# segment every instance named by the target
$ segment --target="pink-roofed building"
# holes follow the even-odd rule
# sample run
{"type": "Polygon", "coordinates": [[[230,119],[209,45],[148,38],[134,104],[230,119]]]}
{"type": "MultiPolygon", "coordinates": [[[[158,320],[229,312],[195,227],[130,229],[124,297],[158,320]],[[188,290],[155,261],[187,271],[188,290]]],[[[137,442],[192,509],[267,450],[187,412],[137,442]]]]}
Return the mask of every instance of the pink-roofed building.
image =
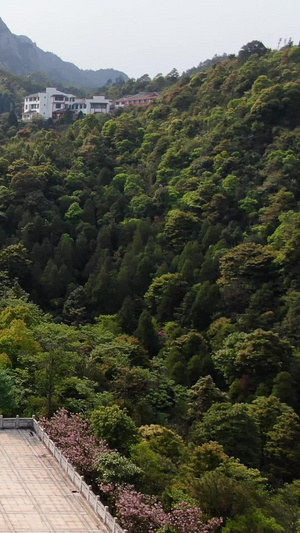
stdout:
{"type": "Polygon", "coordinates": [[[146,106],[158,98],[159,98],[160,94],[156,92],[147,93],[145,92],[143,93],[139,93],[137,94],[124,97],[114,100],[113,104],[116,109],[121,108],[128,107],[132,105],[139,106],[146,106]]]}

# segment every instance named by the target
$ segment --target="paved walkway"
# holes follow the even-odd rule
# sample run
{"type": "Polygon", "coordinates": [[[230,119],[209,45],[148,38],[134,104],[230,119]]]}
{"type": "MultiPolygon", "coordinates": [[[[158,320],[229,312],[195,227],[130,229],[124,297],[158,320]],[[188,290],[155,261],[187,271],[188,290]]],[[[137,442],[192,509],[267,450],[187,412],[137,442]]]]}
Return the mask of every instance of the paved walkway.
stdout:
{"type": "Polygon", "coordinates": [[[0,533],[43,533],[47,532],[58,533],[108,533],[108,531],[96,516],[45,446],[30,430],[0,430],[0,533]]]}

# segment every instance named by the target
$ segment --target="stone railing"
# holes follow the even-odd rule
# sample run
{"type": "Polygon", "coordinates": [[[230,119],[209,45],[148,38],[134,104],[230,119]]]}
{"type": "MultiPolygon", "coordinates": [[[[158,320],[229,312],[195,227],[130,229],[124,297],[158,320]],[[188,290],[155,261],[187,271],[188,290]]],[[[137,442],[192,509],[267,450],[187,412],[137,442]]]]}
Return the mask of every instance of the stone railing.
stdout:
{"type": "Polygon", "coordinates": [[[128,533],[126,529],[125,531],[118,523],[117,519],[110,514],[107,506],[104,506],[100,500],[100,497],[95,495],[91,489],[84,481],[83,476],[80,476],[78,473],[61,451],[50,438],[34,417],[30,418],[4,418],[0,415],[0,429],[32,429],[48,449],[53,456],[58,462],[60,466],[66,473],[78,490],[83,496],[92,508],[95,513],[111,533],[128,533]]]}
{"type": "Polygon", "coordinates": [[[0,429],[34,429],[34,422],[33,418],[19,418],[18,416],[15,418],[4,418],[1,414],[0,419],[0,429]]]}

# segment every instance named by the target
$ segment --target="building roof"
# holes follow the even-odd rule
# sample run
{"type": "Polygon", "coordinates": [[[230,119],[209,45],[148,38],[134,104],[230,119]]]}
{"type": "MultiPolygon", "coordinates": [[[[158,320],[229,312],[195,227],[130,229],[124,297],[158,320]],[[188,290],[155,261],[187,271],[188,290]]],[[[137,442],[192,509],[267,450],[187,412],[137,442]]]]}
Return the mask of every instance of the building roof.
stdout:
{"type": "Polygon", "coordinates": [[[160,93],[156,92],[141,92],[134,95],[123,96],[122,98],[119,98],[114,101],[117,102],[118,102],[126,100],[147,99],[145,98],[155,98],[160,96],[160,93]]]}

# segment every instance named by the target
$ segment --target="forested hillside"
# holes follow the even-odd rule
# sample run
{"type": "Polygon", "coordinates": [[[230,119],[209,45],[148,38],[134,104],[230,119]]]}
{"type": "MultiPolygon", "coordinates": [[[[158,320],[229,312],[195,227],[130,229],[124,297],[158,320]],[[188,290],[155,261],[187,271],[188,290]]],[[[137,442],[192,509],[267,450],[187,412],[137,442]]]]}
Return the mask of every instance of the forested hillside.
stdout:
{"type": "Polygon", "coordinates": [[[8,72],[0,67],[0,114],[13,111],[21,114],[22,110],[21,105],[26,94],[42,90],[43,85],[30,76],[24,77],[17,76],[8,72]]]}
{"type": "Polygon", "coordinates": [[[150,107],[128,109],[118,116],[90,116],[52,128],[41,121],[25,125],[14,123],[12,115],[2,116],[0,159],[0,268],[1,272],[0,349],[0,405],[4,414],[51,415],[60,407],[82,415],[69,418],[64,410],[45,426],[71,459],[117,513],[124,527],[132,533],[193,533],[220,531],[227,533],[300,532],[300,189],[300,47],[290,46],[280,51],[270,51],[256,41],[244,47],[238,56],[192,75],[183,77],[150,107]]]}

